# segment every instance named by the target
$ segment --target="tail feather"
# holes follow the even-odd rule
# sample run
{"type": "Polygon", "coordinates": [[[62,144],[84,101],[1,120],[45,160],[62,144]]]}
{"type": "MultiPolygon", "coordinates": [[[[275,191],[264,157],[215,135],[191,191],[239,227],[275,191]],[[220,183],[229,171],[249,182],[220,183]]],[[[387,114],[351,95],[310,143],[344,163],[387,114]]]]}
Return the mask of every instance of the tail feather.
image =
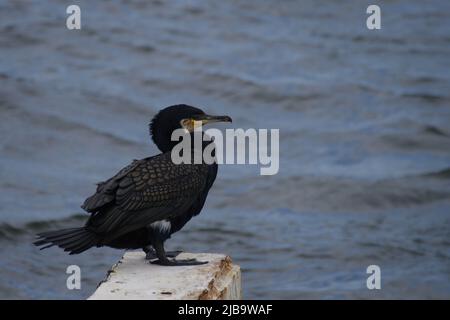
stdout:
{"type": "Polygon", "coordinates": [[[97,235],[93,232],[83,227],[80,228],[73,228],[47,232],[41,233],[37,235],[37,240],[33,243],[37,246],[44,246],[39,249],[45,249],[55,245],[67,251],[71,254],[77,254],[82,252],[92,247],[97,245],[99,243],[97,235]]]}
{"type": "Polygon", "coordinates": [[[84,230],[80,228],[80,230],[76,229],[66,229],[38,234],[38,237],[42,237],[45,242],[45,240],[49,240],[55,243],[56,245],[56,243],[64,245],[65,243],[77,238],[81,235],[84,234],[84,230]]]}
{"type": "Polygon", "coordinates": [[[70,254],[77,254],[82,252],[90,248],[94,245],[91,238],[86,238],[84,239],[80,239],[82,240],[75,242],[70,243],[72,244],[67,245],[66,249],[64,250],[69,251],[70,251],[70,254]]]}

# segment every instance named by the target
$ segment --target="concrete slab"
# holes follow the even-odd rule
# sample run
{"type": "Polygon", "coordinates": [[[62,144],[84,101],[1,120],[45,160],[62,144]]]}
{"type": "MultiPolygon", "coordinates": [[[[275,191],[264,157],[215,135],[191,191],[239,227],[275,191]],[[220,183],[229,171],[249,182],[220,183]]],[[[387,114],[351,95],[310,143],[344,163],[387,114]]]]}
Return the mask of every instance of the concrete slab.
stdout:
{"type": "Polygon", "coordinates": [[[230,300],[241,299],[241,275],[239,266],[233,265],[230,257],[222,254],[200,253],[182,253],[176,258],[181,259],[195,258],[200,261],[209,261],[209,264],[194,266],[162,266],[150,264],[146,259],[143,252],[130,252],[125,253],[121,260],[111,268],[107,277],[99,286],[92,296],[87,299],[94,300],[121,300],[125,299],[146,300],[179,300],[184,299],[199,300],[203,299],[212,300],[223,299],[230,300]]]}

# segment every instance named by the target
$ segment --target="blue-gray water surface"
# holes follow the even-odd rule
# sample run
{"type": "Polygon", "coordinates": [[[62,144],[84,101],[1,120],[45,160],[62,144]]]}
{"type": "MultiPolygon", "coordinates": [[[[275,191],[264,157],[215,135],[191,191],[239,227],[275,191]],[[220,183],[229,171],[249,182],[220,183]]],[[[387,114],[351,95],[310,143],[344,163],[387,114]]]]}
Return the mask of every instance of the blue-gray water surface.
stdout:
{"type": "Polygon", "coordinates": [[[243,270],[243,296],[249,299],[450,298],[450,1],[377,1],[382,11],[382,30],[367,30],[366,23],[368,1],[139,1],[135,0],[77,1],[82,10],[82,30],[66,29],[66,1],[40,1],[0,1],[0,299],[82,299],[88,297],[123,252],[107,248],[93,249],[80,255],[69,256],[57,247],[39,252],[32,244],[35,232],[81,225],[88,217],[79,206],[95,189],[95,183],[110,177],[130,161],[158,153],[148,135],[148,121],[162,107],[181,102],[198,106],[213,114],[229,114],[233,119],[232,128],[280,128],[280,172],[273,176],[261,176],[257,165],[222,165],[202,213],[168,241],[169,249],[179,248],[195,252],[221,252],[229,254],[243,270]],[[74,263],[82,269],[82,290],[67,290],[65,269],[74,263]],[[382,290],[366,289],[366,267],[378,264],[382,275],[382,290]]]}

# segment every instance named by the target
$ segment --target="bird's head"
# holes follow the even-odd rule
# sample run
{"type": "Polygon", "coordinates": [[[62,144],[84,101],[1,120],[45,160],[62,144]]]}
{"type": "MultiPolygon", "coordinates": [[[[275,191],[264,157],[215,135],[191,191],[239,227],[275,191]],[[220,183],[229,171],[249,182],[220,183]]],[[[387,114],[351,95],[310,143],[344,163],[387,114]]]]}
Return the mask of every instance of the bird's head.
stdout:
{"type": "Polygon", "coordinates": [[[169,152],[179,141],[171,141],[171,135],[174,130],[182,128],[189,132],[193,132],[198,126],[216,122],[232,122],[232,119],[228,116],[214,116],[206,114],[201,109],[183,104],[166,107],[159,112],[151,121],[150,126],[150,134],[154,142],[162,152],[169,152]]]}

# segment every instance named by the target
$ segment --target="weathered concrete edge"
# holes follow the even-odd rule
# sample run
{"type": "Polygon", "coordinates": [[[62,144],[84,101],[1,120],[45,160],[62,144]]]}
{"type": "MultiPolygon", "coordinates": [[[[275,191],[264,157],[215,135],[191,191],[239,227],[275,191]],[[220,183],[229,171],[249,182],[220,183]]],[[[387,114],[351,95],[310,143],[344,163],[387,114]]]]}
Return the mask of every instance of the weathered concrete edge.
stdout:
{"type": "Polygon", "coordinates": [[[207,288],[204,289],[201,294],[191,298],[198,300],[227,300],[240,299],[242,298],[241,285],[241,276],[240,267],[232,264],[232,259],[228,256],[224,256],[224,259],[220,263],[219,267],[216,273],[213,275],[211,280],[208,284],[207,288]]]}
{"type": "Polygon", "coordinates": [[[219,299],[230,300],[242,298],[241,285],[241,274],[239,266],[233,264],[230,257],[222,254],[188,253],[182,253],[179,259],[194,258],[203,261],[209,261],[208,264],[197,266],[175,267],[166,267],[151,265],[145,260],[143,252],[126,252],[120,260],[110,268],[104,280],[100,282],[96,290],[88,299],[114,300],[123,299],[149,299],[164,300],[168,299],[213,300],[219,299]]]}

